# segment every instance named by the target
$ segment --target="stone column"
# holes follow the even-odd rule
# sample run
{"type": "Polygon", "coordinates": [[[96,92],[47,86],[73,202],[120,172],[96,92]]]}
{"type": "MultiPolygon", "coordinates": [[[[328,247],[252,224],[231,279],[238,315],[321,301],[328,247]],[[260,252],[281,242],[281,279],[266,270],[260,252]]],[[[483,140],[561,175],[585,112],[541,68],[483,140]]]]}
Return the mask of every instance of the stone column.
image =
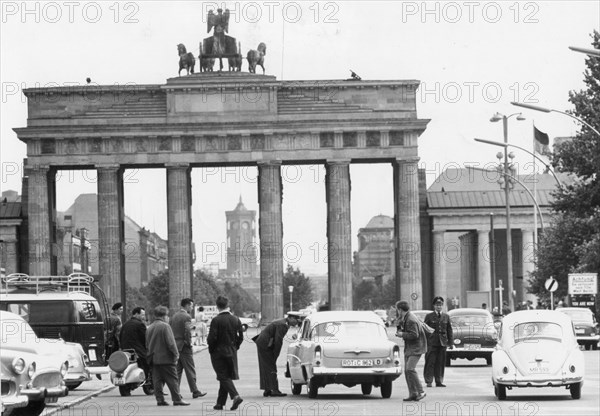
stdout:
{"type": "Polygon", "coordinates": [[[189,164],[181,164],[168,164],[166,169],[168,238],[169,299],[169,306],[171,310],[179,310],[181,299],[194,296],[191,292],[192,270],[191,196],[191,181],[189,164]]]}
{"type": "Polygon", "coordinates": [[[282,192],[281,161],[276,161],[258,163],[259,217],[260,259],[261,304],[262,322],[269,323],[282,317],[284,312],[283,297],[283,263],[282,240],[283,236],[282,213],[282,192]]]}
{"type": "Polygon", "coordinates": [[[446,259],[444,255],[445,235],[445,230],[433,230],[433,296],[441,296],[445,298],[448,297],[446,270],[446,259]]]}
{"type": "Polygon", "coordinates": [[[492,285],[491,280],[490,255],[489,234],[489,230],[477,230],[478,236],[477,259],[478,275],[478,291],[489,291],[491,296],[492,285]]]}
{"type": "Polygon", "coordinates": [[[422,288],[421,257],[420,223],[419,216],[418,157],[410,159],[398,159],[393,163],[394,173],[394,206],[396,247],[395,251],[396,263],[397,294],[397,298],[409,301],[412,309],[423,309],[422,288]]]}
{"type": "Polygon", "coordinates": [[[124,258],[122,249],[124,241],[124,233],[123,222],[124,218],[123,199],[123,173],[119,165],[103,165],[97,166],[98,208],[98,219],[99,273],[101,277],[101,286],[104,291],[111,306],[117,302],[125,303],[125,275],[124,258]]]}
{"type": "Polygon", "coordinates": [[[51,275],[51,238],[50,228],[51,224],[50,217],[48,176],[50,171],[48,166],[32,166],[27,168],[28,176],[28,186],[27,190],[28,194],[27,205],[28,218],[29,266],[29,274],[33,276],[47,276],[51,275]]]}
{"type": "Polygon", "coordinates": [[[352,310],[352,276],[351,215],[350,194],[351,184],[350,179],[349,160],[326,162],[326,175],[325,179],[326,185],[328,254],[329,301],[331,310],[352,310]]]}
{"type": "Polygon", "coordinates": [[[535,260],[534,231],[533,229],[522,229],[522,268],[523,280],[521,297],[524,301],[531,300],[534,305],[537,303],[535,295],[528,293],[527,290],[529,287],[529,281],[531,274],[535,269],[535,265],[534,260],[535,260]]]}

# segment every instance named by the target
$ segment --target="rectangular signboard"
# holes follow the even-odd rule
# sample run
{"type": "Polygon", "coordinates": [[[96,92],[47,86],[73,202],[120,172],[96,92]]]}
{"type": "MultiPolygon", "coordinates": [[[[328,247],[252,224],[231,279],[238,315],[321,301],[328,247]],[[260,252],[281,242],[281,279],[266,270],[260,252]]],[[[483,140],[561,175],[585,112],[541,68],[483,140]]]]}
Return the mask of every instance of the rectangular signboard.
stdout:
{"type": "Polygon", "coordinates": [[[568,274],[568,294],[573,295],[593,294],[597,294],[597,273],[577,273],[573,274],[568,274]]]}

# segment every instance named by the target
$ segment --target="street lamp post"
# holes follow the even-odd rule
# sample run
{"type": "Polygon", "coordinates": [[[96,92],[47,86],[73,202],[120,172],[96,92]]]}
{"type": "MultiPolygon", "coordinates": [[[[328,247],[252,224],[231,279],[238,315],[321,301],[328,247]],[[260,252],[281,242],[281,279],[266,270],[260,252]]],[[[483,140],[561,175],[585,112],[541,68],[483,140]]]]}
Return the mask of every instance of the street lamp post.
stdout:
{"type": "MultiPolygon", "coordinates": [[[[510,179],[511,165],[509,162],[509,158],[508,147],[504,147],[504,164],[503,162],[504,178],[505,203],[506,209],[506,239],[507,251],[506,253],[507,261],[508,298],[510,310],[514,310],[514,300],[513,291],[514,284],[513,280],[512,259],[512,244],[511,227],[510,214],[511,210],[509,198],[510,194],[510,186],[512,181],[510,179]]],[[[504,143],[508,144],[508,119],[513,116],[517,116],[517,120],[526,120],[520,113],[515,113],[508,116],[498,113],[496,113],[489,121],[496,122],[502,120],[503,124],[503,138],[504,143]]]]}
{"type": "Polygon", "coordinates": [[[289,305],[290,309],[288,310],[292,311],[293,310],[292,306],[293,304],[292,300],[292,296],[294,288],[294,286],[290,285],[288,288],[290,296],[290,303],[289,305]]]}
{"type": "Polygon", "coordinates": [[[566,112],[561,111],[553,109],[543,107],[535,105],[516,102],[511,102],[512,105],[528,109],[547,113],[554,112],[562,114],[572,118],[591,129],[594,133],[600,136],[600,132],[588,123],[582,119],[566,112]]]}

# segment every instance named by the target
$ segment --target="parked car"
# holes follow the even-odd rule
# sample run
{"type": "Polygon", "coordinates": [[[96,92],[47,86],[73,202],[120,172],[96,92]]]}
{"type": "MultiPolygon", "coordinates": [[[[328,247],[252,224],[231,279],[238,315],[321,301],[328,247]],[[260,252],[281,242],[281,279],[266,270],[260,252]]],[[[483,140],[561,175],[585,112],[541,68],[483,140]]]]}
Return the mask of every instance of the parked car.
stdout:
{"type": "Polygon", "coordinates": [[[37,416],[43,411],[47,403],[55,403],[59,397],[67,396],[68,391],[63,380],[68,371],[69,364],[65,353],[60,353],[58,349],[51,349],[47,343],[39,340],[29,325],[20,316],[0,310],[0,337],[2,345],[0,352],[0,359],[2,363],[2,400],[4,404],[5,382],[6,378],[9,393],[14,392],[13,399],[17,399],[19,407],[12,409],[11,416],[37,416]],[[23,406],[23,398],[18,396],[27,396],[27,404],[23,406]],[[12,381],[17,387],[11,390],[12,381]]]}
{"type": "Polygon", "coordinates": [[[577,341],[579,345],[583,345],[587,351],[590,349],[597,350],[600,339],[600,328],[592,311],[588,308],[572,307],[563,308],[565,307],[556,309],[556,310],[566,314],[571,318],[574,324],[577,341]]]}
{"type": "Polygon", "coordinates": [[[288,346],[286,377],[290,377],[292,394],[299,395],[303,385],[308,385],[308,398],[316,398],[319,389],[329,384],[343,384],[348,387],[360,385],[363,394],[367,395],[371,393],[373,386],[381,388],[382,398],[391,398],[392,382],[402,374],[399,346],[388,339],[385,327],[380,317],[371,311],[326,311],[313,313],[305,318],[294,340],[288,346]]]}
{"type": "Polygon", "coordinates": [[[492,364],[492,353],[494,352],[497,342],[497,330],[494,324],[492,314],[487,310],[476,308],[458,308],[448,312],[453,330],[454,348],[446,350],[446,366],[451,366],[451,360],[460,359],[466,359],[470,361],[476,358],[484,358],[488,366],[492,364]]]}
{"type": "Polygon", "coordinates": [[[500,400],[506,399],[506,390],[518,387],[564,387],[568,389],[573,399],[579,399],[584,378],[584,360],[583,353],[578,346],[573,322],[567,315],[558,311],[546,310],[524,310],[514,312],[504,317],[499,334],[498,349],[493,353],[492,379],[496,397],[500,400]]]}

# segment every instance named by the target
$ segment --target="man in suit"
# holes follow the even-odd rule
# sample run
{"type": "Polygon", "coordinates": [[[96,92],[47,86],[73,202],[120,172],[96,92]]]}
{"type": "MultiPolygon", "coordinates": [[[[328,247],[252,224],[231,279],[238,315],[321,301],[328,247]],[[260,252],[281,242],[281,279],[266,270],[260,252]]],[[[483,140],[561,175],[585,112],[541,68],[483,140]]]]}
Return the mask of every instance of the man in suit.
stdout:
{"type": "Polygon", "coordinates": [[[207,339],[208,347],[211,359],[211,363],[215,372],[220,385],[216,405],[212,408],[215,410],[223,410],[228,396],[233,400],[231,410],[236,410],[243,400],[239,395],[232,380],[239,380],[237,357],[237,352],[243,340],[243,330],[241,322],[238,318],[231,314],[228,304],[228,297],[220,296],[216,299],[216,304],[219,314],[212,319],[207,339]]]}
{"type": "Polygon", "coordinates": [[[121,302],[117,302],[112,306],[111,311],[109,318],[108,335],[106,351],[106,357],[109,358],[112,353],[120,349],[120,345],[119,343],[122,324],[121,316],[123,312],[123,306],[121,302]]]}
{"type": "Polygon", "coordinates": [[[269,396],[279,397],[287,395],[279,390],[277,375],[277,359],[280,354],[283,344],[283,340],[289,328],[298,324],[298,316],[289,314],[286,318],[274,321],[267,326],[261,333],[253,338],[257,348],[260,378],[260,389],[264,390],[263,396],[267,397],[269,396]]]}
{"type": "Polygon", "coordinates": [[[175,339],[179,353],[179,358],[177,364],[177,374],[180,385],[183,372],[185,370],[187,380],[193,399],[201,397],[207,394],[202,392],[197,388],[195,366],[193,358],[192,337],[192,319],[190,313],[192,312],[194,303],[191,298],[185,298],[180,301],[181,310],[176,313],[171,320],[171,326],[175,339]]]}
{"type": "Polygon", "coordinates": [[[409,304],[406,300],[401,300],[396,303],[396,307],[398,311],[398,322],[396,336],[404,340],[404,347],[405,377],[409,391],[409,396],[402,401],[419,401],[426,397],[426,393],[424,391],[416,369],[416,365],[420,359],[421,355],[427,351],[427,337],[420,321],[410,310],[409,304]]]}
{"type": "Polygon", "coordinates": [[[424,377],[427,387],[431,387],[434,379],[437,387],[447,387],[443,384],[446,360],[446,352],[447,348],[454,349],[452,328],[449,315],[442,311],[444,300],[442,297],[438,296],[433,299],[434,312],[427,314],[424,320],[425,323],[435,330],[434,332],[429,335],[428,344],[428,349],[425,358],[424,377]]]}
{"type": "Polygon", "coordinates": [[[164,400],[163,387],[166,382],[170,392],[175,406],[186,406],[190,404],[183,401],[180,394],[177,373],[177,365],[179,354],[173,333],[169,323],[168,308],[164,306],[157,306],[154,310],[154,322],[147,328],[146,335],[146,340],[148,360],[152,367],[154,387],[154,392],[158,406],[166,406],[170,404],[164,400]]]}
{"type": "Polygon", "coordinates": [[[136,352],[138,366],[143,370],[146,376],[146,382],[150,387],[152,384],[151,369],[147,362],[146,333],[146,320],[145,309],[142,307],[135,307],[132,311],[132,315],[131,319],[124,323],[121,329],[120,342],[121,350],[132,349],[136,352]]]}

